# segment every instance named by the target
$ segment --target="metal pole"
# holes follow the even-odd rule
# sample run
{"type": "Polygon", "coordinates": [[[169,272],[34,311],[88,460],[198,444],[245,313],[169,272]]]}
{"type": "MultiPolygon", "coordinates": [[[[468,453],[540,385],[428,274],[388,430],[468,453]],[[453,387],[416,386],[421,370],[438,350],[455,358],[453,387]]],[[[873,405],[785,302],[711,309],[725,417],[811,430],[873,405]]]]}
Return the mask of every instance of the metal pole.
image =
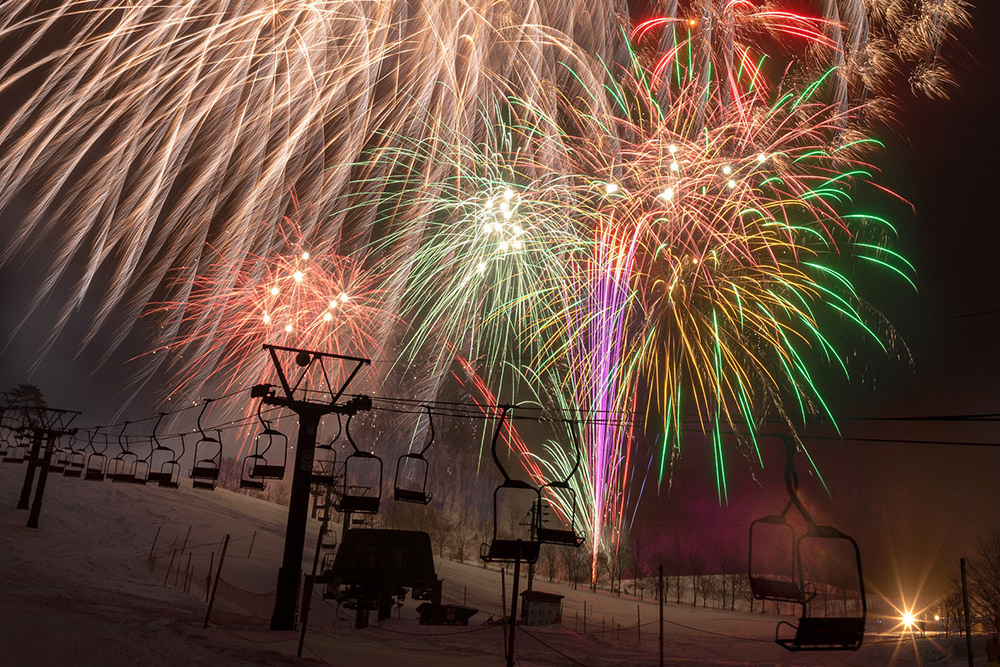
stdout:
{"type": "Polygon", "coordinates": [[[152,544],[150,550],[148,558],[150,560],[154,559],[153,558],[156,543],[161,530],[162,526],[158,527],[152,544]]]}
{"type": "Polygon", "coordinates": [[[208,603],[203,629],[207,629],[212,608],[214,604],[214,600],[217,592],[218,585],[221,575],[221,571],[230,538],[230,534],[226,534],[223,544],[217,571],[211,593],[208,603]]]}
{"type": "Polygon", "coordinates": [[[664,590],[663,567],[661,563],[658,568],[659,579],[658,584],[659,614],[659,666],[663,667],[664,663],[664,590]]]}
{"type": "Polygon", "coordinates": [[[28,464],[17,507],[17,509],[29,509],[30,494],[34,479],[35,471],[38,464],[39,452],[41,445],[42,431],[35,429],[28,464]]]}
{"type": "Polygon", "coordinates": [[[517,610],[517,600],[521,557],[520,559],[521,550],[520,546],[521,542],[518,539],[518,546],[516,552],[512,588],[510,622],[510,630],[508,638],[508,644],[507,667],[513,667],[514,663],[514,656],[515,634],[517,610]]]}
{"type": "MultiPolygon", "coordinates": [[[[508,615],[506,607],[506,588],[505,579],[506,569],[502,567],[501,570],[501,595],[502,615],[502,619],[506,619],[508,615]]],[[[508,630],[506,621],[503,625],[503,635],[504,657],[507,658],[508,644],[508,630]]]]}
{"type": "Polygon", "coordinates": [[[282,564],[279,570],[274,608],[270,626],[271,630],[294,630],[307,520],[314,451],[318,427],[321,415],[317,412],[305,410],[298,412],[300,425],[297,440],[291,491],[288,510],[282,564]]]}
{"type": "Polygon", "coordinates": [[[974,660],[971,633],[971,623],[970,608],[968,592],[966,562],[965,558],[960,558],[960,564],[965,622],[966,643],[967,645],[968,663],[969,667],[973,667],[974,660]]]}
{"type": "Polygon", "coordinates": [[[309,615],[312,591],[316,576],[320,552],[326,530],[326,524],[322,524],[320,528],[313,560],[311,575],[307,578],[303,598],[301,612],[302,622],[297,653],[297,657],[301,658],[309,615]]]}
{"type": "Polygon", "coordinates": [[[28,520],[26,526],[37,529],[39,520],[42,501],[47,479],[49,466],[55,439],[55,435],[50,432],[45,448],[44,454],[41,461],[38,483],[35,490],[35,494],[31,506],[28,520]]]}

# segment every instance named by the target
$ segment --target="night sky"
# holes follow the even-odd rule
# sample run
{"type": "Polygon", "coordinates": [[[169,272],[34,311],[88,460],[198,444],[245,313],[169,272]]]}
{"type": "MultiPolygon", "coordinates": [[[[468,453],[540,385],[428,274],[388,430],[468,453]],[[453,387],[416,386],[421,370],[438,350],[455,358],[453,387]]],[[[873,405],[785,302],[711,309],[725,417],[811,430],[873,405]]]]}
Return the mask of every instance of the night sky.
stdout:
{"type": "MultiPolygon", "coordinates": [[[[914,417],[1000,413],[1000,302],[998,269],[995,159],[998,151],[998,74],[995,40],[1000,24],[996,3],[980,0],[973,10],[973,28],[948,54],[960,83],[949,101],[902,97],[894,124],[879,136],[887,142],[887,153],[875,161],[884,169],[879,181],[912,204],[882,200],[883,212],[897,224],[903,254],[918,268],[918,293],[889,278],[874,291],[876,304],[897,327],[913,360],[873,360],[850,386],[832,377],[827,391],[845,437],[904,441],[880,442],[829,439],[829,428],[808,429],[804,437],[829,487],[829,496],[801,464],[803,494],[818,515],[858,538],[871,582],[885,595],[913,598],[926,577],[925,602],[958,572],[958,557],[972,552],[976,536],[1000,525],[1000,439],[995,422],[866,421],[871,417],[914,417]],[[913,443],[919,440],[996,444],[992,447],[913,443]]],[[[113,420],[120,409],[135,417],[155,413],[155,381],[127,407],[128,357],[143,350],[141,335],[99,368],[101,342],[79,353],[78,344],[88,313],[77,314],[46,357],[38,360],[39,342],[46,338],[60,303],[43,303],[16,334],[39,280],[44,249],[37,256],[1,269],[0,390],[24,381],[40,385],[52,406],[84,411],[86,425],[113,420]]],[[[731,553],[745,559],[747,525],[756,516],[779,511],[784,502],[781,478],[782,446],[774,439],[762,441],[766,469],[761,473],[733,454],[730,461],[729,504],[719,507],[709,447],[691,437],[669,492],[649,480],[636,524],[647,558],[660,558],[686,543],[707,553],[731,553]]],[[[6,240],[20,214],[16,206],[1,214],[0,241],[6,240]]]]}

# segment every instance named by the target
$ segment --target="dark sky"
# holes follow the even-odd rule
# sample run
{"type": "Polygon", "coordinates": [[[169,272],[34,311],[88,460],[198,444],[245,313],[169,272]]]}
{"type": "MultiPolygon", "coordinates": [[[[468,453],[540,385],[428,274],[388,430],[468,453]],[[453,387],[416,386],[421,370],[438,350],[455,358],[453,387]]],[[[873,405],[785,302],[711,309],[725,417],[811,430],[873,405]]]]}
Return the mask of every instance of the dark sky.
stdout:
{"type": "MultiPolygon", "coordinates": [[[[820,515],[860,539],[871,579],[890,595],[897,579],[906,595],[914,596],[925,571],[932,575],[931,589],[936,592],[944,578],[957,574],[957,558],[971,551],[976,536],[1000,525],[1000,448],[913,444],[915,440],[1000,443],[995,423],[858,422],[857,417],[946,415],[1000,412],[1000,348],[1000,280],[998,276],[996,195],[1000,188],[995,178],[998,143],[998,70],[994,39],[1000,25],[996,3],[980,0],[973,9],[973,29],[951,55],[960,84],[949,101],[903,98],[893,133],[882,133],[888,144],[880,181],[914,205],[885,204],[885,212],[899,227],[901,248],[918,269],[918,293],[887,280],[874,299],[898,328],[912,355],[913,364],[874,361],[859,383],[834,387],[829,392],[845,436],[910,441],[901,443],[811,440],[810,435],[828,435],[822,430],[805,436],[831,491],[828,497],[815,479],[803,474],[803,491],[820,515]]],[[[53,406],[84,411],[91,423],[112,418],[124,404],[128,351],[95,370],[100,344],[78,356],[77,343],[86,323],[82,316],[74,320],[48,356],[38,362],[37,350],[60,303],[43,304],[20,333],[6,340],[25,313],[40,271],[37,260],[0,269],[0,344],[0,390],[25,381],[40,385],[53,406]]],[[[781,510],[781,446],[773,441],[764,444],[765,470],[755,482],[743,461],[732,460],[729,504],[719,508],[708,449],[692,439],[669,496],[650,488],[638,522],[641,534],[659,535],[661,552],[676,547],[675,534],[696,549],[745,555],[746,528],[752,517],[781,510]]],[[[138,400],[131,416],[144,416],[155,411],[149,399],[138,400]]],[[[4,212],[0,240],[9,234],[18,210],[4,212]]]]}

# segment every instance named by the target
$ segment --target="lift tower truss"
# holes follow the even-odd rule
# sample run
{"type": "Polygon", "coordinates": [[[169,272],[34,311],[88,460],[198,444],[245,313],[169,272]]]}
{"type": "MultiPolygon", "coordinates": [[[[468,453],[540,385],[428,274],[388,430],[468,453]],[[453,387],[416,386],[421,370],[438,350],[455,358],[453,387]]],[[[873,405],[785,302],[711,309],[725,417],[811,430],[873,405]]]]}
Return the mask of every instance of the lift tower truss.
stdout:
{"type": "Polygon", "coordinates": [[[346,390],[363,367],[371,364],[370,359],[273,345],[264,345],[278,376],[279,386],[264,384],[252,388],[251,396],[260,399],[264,404],[286,408],[296,413],[299,420],[282,563],[278,573],[277,588],[271,624],[271,630],[295,630],[302,560],[309,505],[309,498],[314,455],[321,417],[334,413],[351,415],[371,409],[371,397],[358,396],[342,401],[346,390]]]}

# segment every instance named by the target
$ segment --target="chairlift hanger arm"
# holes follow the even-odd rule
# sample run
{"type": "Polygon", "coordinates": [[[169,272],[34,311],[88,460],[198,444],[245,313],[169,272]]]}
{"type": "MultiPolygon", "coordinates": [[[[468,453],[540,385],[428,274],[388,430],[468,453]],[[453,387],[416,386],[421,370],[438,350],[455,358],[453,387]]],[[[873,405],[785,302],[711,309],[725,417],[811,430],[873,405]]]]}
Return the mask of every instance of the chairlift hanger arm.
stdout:
{"type": "Polygon", "coordinates": [[[427,415],[429,428],[429,437],[424,447],[420,450],[419,455],[421,458],[433,443],[435,434],[432,415],[430,407],[425,405],[424,407],[427,415]]]}
{"type": "Polygon", "coordinates": [[[500,419],[495,430],[492,442],[491,451],[495,464],[500,471],[506,483],[511,481],[510,477],[500,461],[497,452],[497,444],[499,436],[505,422],[508,418],[508,412],[514,407],[510,405],[497,406],[502,408],[500,419]]]}
{"type": "Polygon", "coordinates": [[[169,448],[162,446],[158,439],[157,430],[164,417],[166,416],[166,413],[160,412],[159,411],[157,420],[154,425],[152,431],[151,439],[155,444],[155,449],[158,450],[164,449],[169,450],[169,448]]]}
{"type": "MultiPolygon", "coordinates": [[[[781,436],[785,449],[786,454],[784,476],[786,489],[789,495],[789,503],[795,507],[803,518],[807,523],[810,528],[816,525],[811,515],[802,503],[798,495],[799,482],[794,459],[797,446],[795,439],[790,436],[783,434],[781,436]]],[[[782,513],[783,516],[790,507],[788,505],[782,513]]]]}
{"type": "Polygon", "coordinates": [[[123,422],[122,428],[118,436],[118,442],[120,449],[122,453],[129,452],[128,444],[128,440],[125,435],[125,431],[130,423],[128,420],[123,422]]]}
{"type": "Polygon", "coordinates": [[[205,433],[202,422],[204,416],[209,405],[214,399],[210,398],[205,398],[203,404],[202,409],[199,414],[197,421],[197,427],[203,440],[211,441],[212,439],[205,433]]]}

